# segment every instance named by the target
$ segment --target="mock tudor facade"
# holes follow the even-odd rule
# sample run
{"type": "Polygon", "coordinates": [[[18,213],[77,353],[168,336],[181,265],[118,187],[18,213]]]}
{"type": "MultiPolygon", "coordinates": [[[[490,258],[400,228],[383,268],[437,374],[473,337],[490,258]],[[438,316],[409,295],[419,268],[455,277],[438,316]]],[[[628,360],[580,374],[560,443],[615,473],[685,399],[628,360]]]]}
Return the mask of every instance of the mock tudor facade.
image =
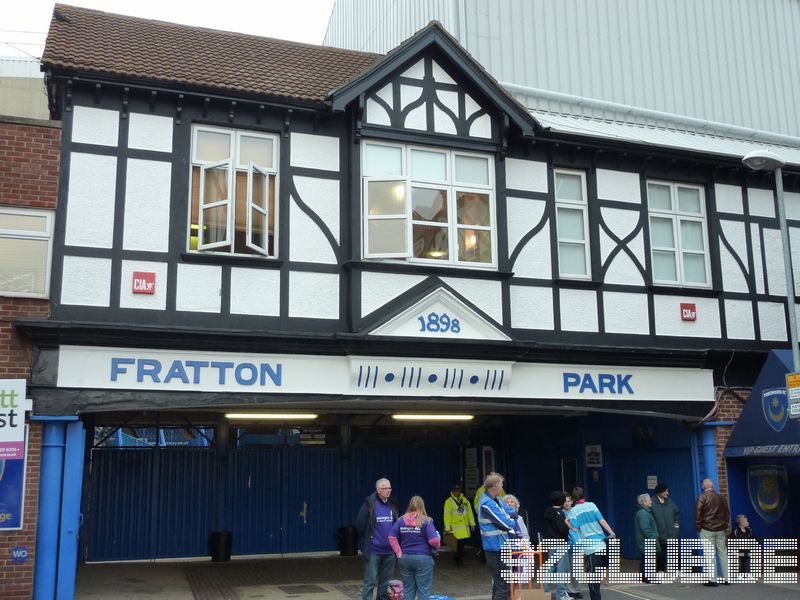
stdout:
{"type": "MultiPolygon", "coordinates": [[[[470,488],[483,468],[501,467],[532,504],[549,488],[581,482],[610,505],[639,489],[625,474],[657,464],[688,489],[679,502],[690,503],[694,482],[717,469],[714,429],[683,426],[704,417],[730,389],[751,386],[769,348],[787,347],[787,302],[772,180],[746,172],[738,156],[553,132],[518,103],[435,22],[384,56],[205,30],[57,4],[43,59],[52,117],[63,122],[60,187],[54,239],[50,318],[15,323],[37,348],[31,391],[35,414],[83,424],[94,469],[79,501],[94,517],[82,530],[80,559],[106,560],[204,554],[211,531],[233,531],[233,554],[327,550],[375,474],[406,479],[407,491],[435,495],[459,478],[470,488]],[[120,431],[184,428],[199,447],[146,463],[161,483],[151,492],[162,513],[193,520],[178,541],[153,508],[146,527],[112,536],[137,509],[108,480],[131,492],[144,484],[130,454],[109,443],[120,431]],[[257,498],[220,491],[254,481],[301,477],[308,469],[320,474],[320,489],[346,489],[333,503],[313,495],[286,498],[283,522],[252,524],[257,498]],[[402,412],[475,414],[479,424],[445,434],[393,428],[387,415],[402,412]],[[234,425],[226,412],[320,412],[318,428],[304,429],[290,419],[279,431],[234,425]],[[430,461],[439,483],[413,480],[414,461],[430,461]],[[196,497],[168,487],[169,476],[204,488],[196,497]],[[582,456],[585,445],[602,445],[609,454],[598,464],[582,456]],[[247,445],[278,461],[261,467],[247,445]],[[175,56],[174,47],[192,48],[190,62],[175,56]],[[291,448],[294,435],[311,448],[291,448]],[[294,503],[301,507],[302,523],[294,521],[294,503]],[[466,458],[483,447],[482,462],[466,458]]],[[[787,209],[793,238],[800,230],[800,172],[787,166],[787,209]]],[[[64,460],[64,472],[81,472],[84,463],[64,460]]],[[[162,432],[153,447],[169,449],[162,432]]]]}

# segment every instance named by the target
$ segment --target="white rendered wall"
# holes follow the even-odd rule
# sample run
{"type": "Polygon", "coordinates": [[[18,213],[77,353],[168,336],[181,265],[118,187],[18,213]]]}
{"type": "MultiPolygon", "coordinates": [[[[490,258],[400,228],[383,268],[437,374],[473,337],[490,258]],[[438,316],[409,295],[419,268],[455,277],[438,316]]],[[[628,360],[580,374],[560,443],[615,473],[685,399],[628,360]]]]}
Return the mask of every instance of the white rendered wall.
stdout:
{"type": "Polygon", "coordinates": [[[720,338],[721,332],[719,305],[718,300],[714,298],[691,298],[691,302],[696,305],[697,317],[695,321],[682,321],[680,304],[687,301],[687,297],[679,296],[655,295],[654,300],[654,311],[656,330],[656,335],[720,338]]]}
{"type": "Polygon", "coordinates": [[[81,246],[99,248],[111,248],[113,243],[115,195],[116,191],[116,170],[117,158],[110,156],[72,152],[70,158],[65,239],[66,246],[81,246]]]}
{"type": "Polygon", "coordinates": [[[81,106],[73,106],[72,130],[71,141],[75,143],[81,143],[105,146],[118,146],[119,122],[120,117],[117,111],[81,106]]]}
{"type": "Polygon", "coordinates": [[[221,309],[221,278],[222,270],[220,266],[206,265],[177,264],[177,273],[176,310],[181,311],[215,313],[219,313],[221,309]]]}
{"type": "Polygon", "coordinates": [[[165,310],[168,291],[168,264],[164,262],[143,261],[123,260],[121,265],[120,298],[120,307],[151,310],[165,310]],[[132,291],[133,272],[148,272],[155,273],[155,294],[139,294],[132,291]]]}
{"type": "Polygon", "coordinates": [[[719,247],[722,276],[722,286],[725,291],[732,292],[748,292],[749,290],[745,273],[735,259],[737,256],[741,261],[743,266],[747,269],[748,259],[745,224],[741,222],[721,220],[720,225],[725,240],[734,248],[732,254],[720,239],[719,247]]]}
{"type": "Polygon", "coordinates": [[[170,223],[171,162],[136,159],[128,159],[125,193],[123,248],[129,250],[167,252],[169,239],[170,223]]]}
{"type": "Polygon", "coordinates": [[[575,331],[598,332],[598,311],[597,292],[592,290],[560,289],[559,293],[561,326],[562,331],[575,331]]]}
{"type": "Polygon", "coordinates": [[[740,214],[744,213],[741,187],[723,184],[715,184],[715,194],[717,211],[723,213],[740,214]]]}
{"type": "Polygon", "coordinates": [[[776,215],[774,193],[772,189],[748,188],[747,191],[749,214],[752,216],[774,218],[776,215]]]}
{"type": "Polygon", "coordinates": [[[235,314],[266,316],[280,316],[280,271],[276,269],[231,268],[230,313],[235,314]]]}
{"type": "Polygon", "coordinates": [[[110,303],[111,259],[71,256],[64,256],[62,278],[61,303],[67,305],[78,305],[104,307],[108,307],[110,303]]]}
{"type": "Polygon", "coordinates": [[[599,199],[612,200],[637,204],[641,204],[641,194],[640,179],[638,173],[611,170],[596,168],[597,186],[597,195],[599,199]]]}
{"type": "Polygon", "coordinates": [[[727,337],[730,339],[736,339],[755,340],[755,332],[753,318],[753,305],[751,301],[728,300],[724,300],[727,337]]]}
{"type": "Polygon", "coordinates": [[[547,163],[539,161],[533,161],[511,158],[506,158],[505,162],[506,174],[506,187],[509,189],[546,193],[548,190],[548,174],[547,163]]]}
{"type": "Polygon", "coordinates": [[[518,286],[513,284],[510,288],[511,320],[511,326],[515,328],[549,330],[554,330],[553,289],[548,287],[518,286]]]}
{"type": "Polygon", "coordinates": [[[290,157],[291,166],[332,171],[339,171],[339,137],[300,133],[292,133],[290,137],[291,146],[290,157]]]}
{"type": "Polygon", "coordinates": [[[154,115],[131,112],[129,116],[128,148],[171,153],[173,140],[173,122],[172,118],[154,115]]]}
{"type": "Polygon", "coordinates": [[[339,319],[339,275],[332,274],[292,271],[289,278],[290,282],[289,297],[289,317],[297,317],[327,319],[339,319]]]}
{"type": "Polygon", "coordinates": [[[425,276],[415,275],[406,275],[387,273],[379,273],[364,271],[361,276],[361,317],[365,316],[396,298],[424,280],[425,276]]]}
{"type": "Polygon", "coordinates": [[[604,323],[606,333],[615,333],[649,335],[648,299],[646,294],[614,292],[604,292],[603,297],[604,323]]]}
{"type": "Polygon", "coordinates": [[[760,334],[761,339],[767,341],[786,341],[787,337],[785,305],[781,303],[765,302],[759,302],[758,307],[760,334]]]}
{"type": "Polygon", "coordinates": [[[443,281],[498,323],[503,323],[502,302],[502,287],[500,282],[496,281],[467,279],[463,278],[442,278],[443,281]]]}

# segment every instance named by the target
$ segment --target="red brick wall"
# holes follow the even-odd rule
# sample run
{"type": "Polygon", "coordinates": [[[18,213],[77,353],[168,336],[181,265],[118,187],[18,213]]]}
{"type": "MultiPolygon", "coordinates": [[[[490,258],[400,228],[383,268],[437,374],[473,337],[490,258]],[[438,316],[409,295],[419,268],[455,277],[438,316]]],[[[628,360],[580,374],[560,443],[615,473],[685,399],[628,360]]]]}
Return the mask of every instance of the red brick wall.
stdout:
{"type": "MultiPolygon", "coordinates": [[[[750,395],[752,390],[748,388],[724,388],[717,391],[718,408],[714,420],[721,421],[737,421],[750,395]]],[[[718,491],[728,497],[728,485],[726,464],[723,455],[726,445],[735,426],[716,426],[716,445],[718,476],[718,491]]]]}
{"type": "Polygon", "coordinates": [[[0,205],[52,209],[56,207],[59,161],[59,154],[61,130],[56,123],[0,117],[0,205]]]}
{"type": "MultiPolygon", "coordinates": [[[[59,160],[60,128],[55,123],[0,117],[0,205],[52,209],[56,207],[59,160]]],[[[30,423],[23,522],[23,529],[15,532],[0,532],[0,598],[7,600],[30,600],[32,593],[41,448],[41,424],[30,423]],[[11,549],[17,546],[27,546],[29,555],[25,563],[16,564],[11,562],[11,549]]],[[[0,296],[0,378],[30,378],[32,348],[29,342],[18,335],[13,323],[14,318],[27,317],[47,317],[49,313],[49,300],[0,296]]]]}

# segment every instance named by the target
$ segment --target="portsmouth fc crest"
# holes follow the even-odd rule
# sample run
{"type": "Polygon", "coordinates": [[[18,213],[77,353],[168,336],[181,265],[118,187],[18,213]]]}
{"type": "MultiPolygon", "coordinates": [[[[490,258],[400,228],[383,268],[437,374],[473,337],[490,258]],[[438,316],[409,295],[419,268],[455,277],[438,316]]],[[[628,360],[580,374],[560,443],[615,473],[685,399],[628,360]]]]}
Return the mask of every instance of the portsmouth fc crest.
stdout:
{"type": "Polygon", "coordinates": [[[786,388],[772,388],[763,390],[762,395],[762,408],[766,422],[777,432],[781,432],[788,420],[788,398],[786,388]]]}
{"type": "Polygon", "coordinates": [[[765,465],[753,465],[748,468],[748,487],[751,503],[759,516],[768,523],[773,523],[780,519],[787,505],[788,499],[788,474],[785,466],[765,465]]]}

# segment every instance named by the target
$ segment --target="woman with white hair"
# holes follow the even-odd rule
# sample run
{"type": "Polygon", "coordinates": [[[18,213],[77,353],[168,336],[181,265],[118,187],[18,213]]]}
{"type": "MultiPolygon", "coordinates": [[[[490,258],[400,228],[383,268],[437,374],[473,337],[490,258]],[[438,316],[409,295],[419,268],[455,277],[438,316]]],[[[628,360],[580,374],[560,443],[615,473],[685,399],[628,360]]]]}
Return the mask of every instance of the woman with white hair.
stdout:
{"type": "Polygon", "coordinates": [[[515,531],[518,537],[524,539],[530,539],[529,533],[526,525],[520,513],[520,503],[517,497],[511,494],[507,494],[503,499],[504,503],[512,509],[517,515],[515,522],[515,531]]]}
{"type": "MultiPolygon", "coordinates": [[[[638,549],[641,555],[640,568],[644,583],[652,583],[645,570],[645,540],[651,539],[655,540],[656,548],[658,547],[658,530],[656,522],[652,512],[652,499],[649,494],[645,493],[638,496],[637,501],[640,507],[636,514],[635,521],[635,536],[638,549]]],[[[655,571],[654,564],[652,571],[655,571]]]]}

